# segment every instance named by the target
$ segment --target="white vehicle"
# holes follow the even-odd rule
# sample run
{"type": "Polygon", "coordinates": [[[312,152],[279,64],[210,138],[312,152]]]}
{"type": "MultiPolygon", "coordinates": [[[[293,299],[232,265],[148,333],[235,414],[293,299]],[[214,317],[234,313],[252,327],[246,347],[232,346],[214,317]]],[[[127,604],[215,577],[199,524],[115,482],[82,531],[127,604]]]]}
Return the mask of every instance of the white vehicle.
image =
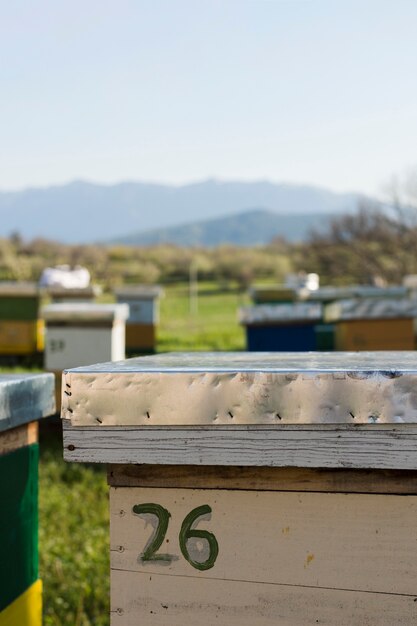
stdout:
{"type": "Polygon", "coordinates": [[[84,289],[90,286],[90,274],[88,270],[81,266],[76,266],[72,268],[68,265],[61,265],[51,268],[45,268],[43,271],[39,281],[39,286],[49,288],[53,287],[67,289],[84,289]]]}

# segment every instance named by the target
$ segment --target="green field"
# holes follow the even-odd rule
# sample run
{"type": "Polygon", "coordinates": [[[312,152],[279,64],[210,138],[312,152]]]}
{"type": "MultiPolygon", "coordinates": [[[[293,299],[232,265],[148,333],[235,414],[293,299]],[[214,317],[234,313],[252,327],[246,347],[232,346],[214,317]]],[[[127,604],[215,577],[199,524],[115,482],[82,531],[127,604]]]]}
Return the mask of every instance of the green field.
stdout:
{"type": "MultiPolygon", "coordinates": [[[[40,489],[40,566],[44,587],[44,626],[104,626],[109,624],[109,589],[108,494],[105,467],[63,463],[62,457],[62,443],[59,429],[42,427],[41,436],[40,489]]],[[[197,302],[197,311],[191,312],[187,288],[181,285],[167,289],[161,303],[161,318],[158,336],[158,352],[205,350],[209,351],[230,350],[242,350],[244,346],[244,333],[237,321],[237,307],[248,303],[247,297],[237,293],[220,293],[214,284],[202,286],[197,302]]]]}
{"type": "Polygon", "coordinates": [[[205,350],[209,351],[234,350],[243,350],[245,341],[243,328],[238,324],[237,312],[239,307],[249,304],[247,296],[237,293],[218,293],[214,285],[207,284],[201,289],[196,302],[197,311],[191,312],[190,300],[186,286],[181,286],[166,290],[166,295],[161,301],[161,322],[158,337],[158,352],[205,350]]]}

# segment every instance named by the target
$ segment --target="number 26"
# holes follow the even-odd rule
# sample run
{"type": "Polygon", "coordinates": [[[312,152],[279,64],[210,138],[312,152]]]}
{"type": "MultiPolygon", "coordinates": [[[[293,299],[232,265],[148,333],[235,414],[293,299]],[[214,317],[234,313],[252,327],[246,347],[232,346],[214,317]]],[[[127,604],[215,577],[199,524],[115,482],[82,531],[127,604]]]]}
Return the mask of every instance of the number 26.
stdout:
{"type": "MultiPolygon", "coordinates": [[[[201,571],[207,570],[213,567],[218,555],[219,550],[218,543],[215,536],[208,531],[195,529],[192,526],[199,518],[212,512],[210,505],[201,505],[190,512],[183,521],[179,535],[179,545],[184,558],[195,568],[201,571]],[[187,547],[188,540],[194,538],[207,541],[209,549],[209,556],[202,562],[193,559],[187,547]]],[[[133,513],[137,515],[151,514],[157,517],[158,523],[150,539],[141,556],[142,561],[156,561],[171,562],[173,559],[172,555],[157,553],[165,538],[169,522],[171,515],[168,510],[160,505],[152,503],[133,505],[133,513]]]]}

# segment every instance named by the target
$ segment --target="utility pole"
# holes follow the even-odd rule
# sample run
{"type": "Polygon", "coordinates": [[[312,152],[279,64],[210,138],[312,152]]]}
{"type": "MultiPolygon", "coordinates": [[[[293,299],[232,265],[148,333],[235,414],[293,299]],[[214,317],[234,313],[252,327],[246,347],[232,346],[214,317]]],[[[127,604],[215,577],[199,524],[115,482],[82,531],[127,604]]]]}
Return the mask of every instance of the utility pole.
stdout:
{"type": "Polygon", "coordinates": [[[190,264],[189,273],[189,311],[192,316],[196,316],[198,313],[198,264],[197,259],[193,258],[190,264]]]}

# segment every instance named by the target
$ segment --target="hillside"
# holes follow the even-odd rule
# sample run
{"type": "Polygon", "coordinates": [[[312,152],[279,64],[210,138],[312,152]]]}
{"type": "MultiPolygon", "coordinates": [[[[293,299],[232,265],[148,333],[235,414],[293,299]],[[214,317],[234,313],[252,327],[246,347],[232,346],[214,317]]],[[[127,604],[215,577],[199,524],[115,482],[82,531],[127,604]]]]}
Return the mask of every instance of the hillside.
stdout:
{"type": "Polygon", "coordinates": [[[110,243],[119,243],[129,245],[150,245],[168,242],[183,246],[215,246],[225,243],[232,243],[236,245],[255,245],[268,243],[275,237],[283,237],[289,241],[295,242],[304,240],[309,231],[313,228],[319,228],[327,223],[329,219],[329,213],[289,215],[280,215],[271,211],[259,209],[244,212],[231,216],[195,222],[167,228],[151,230],[113,239],[110,243]]]}
{"type": "Polygon", "coordinates": [[[66,185],[12,192],[0,192],[0,237],[9,235],[13,231],[17,231],[27,238],[42,237],[69,243],[82,243],[123,238],[129,233],[136,233],[236,215],[253,207],[262,207],[277,214],[289,216],[313,215],[322,213],[337,214],[354,208],[358,200],[358,194],[340,194],[314,187],[272,183],[264,181],[252,182],[223,182],[209,180],[198,183],[180,186],[159,185],[136,182],[129,182],[112,185],[101,185],[77,181],[66,185]]]}

